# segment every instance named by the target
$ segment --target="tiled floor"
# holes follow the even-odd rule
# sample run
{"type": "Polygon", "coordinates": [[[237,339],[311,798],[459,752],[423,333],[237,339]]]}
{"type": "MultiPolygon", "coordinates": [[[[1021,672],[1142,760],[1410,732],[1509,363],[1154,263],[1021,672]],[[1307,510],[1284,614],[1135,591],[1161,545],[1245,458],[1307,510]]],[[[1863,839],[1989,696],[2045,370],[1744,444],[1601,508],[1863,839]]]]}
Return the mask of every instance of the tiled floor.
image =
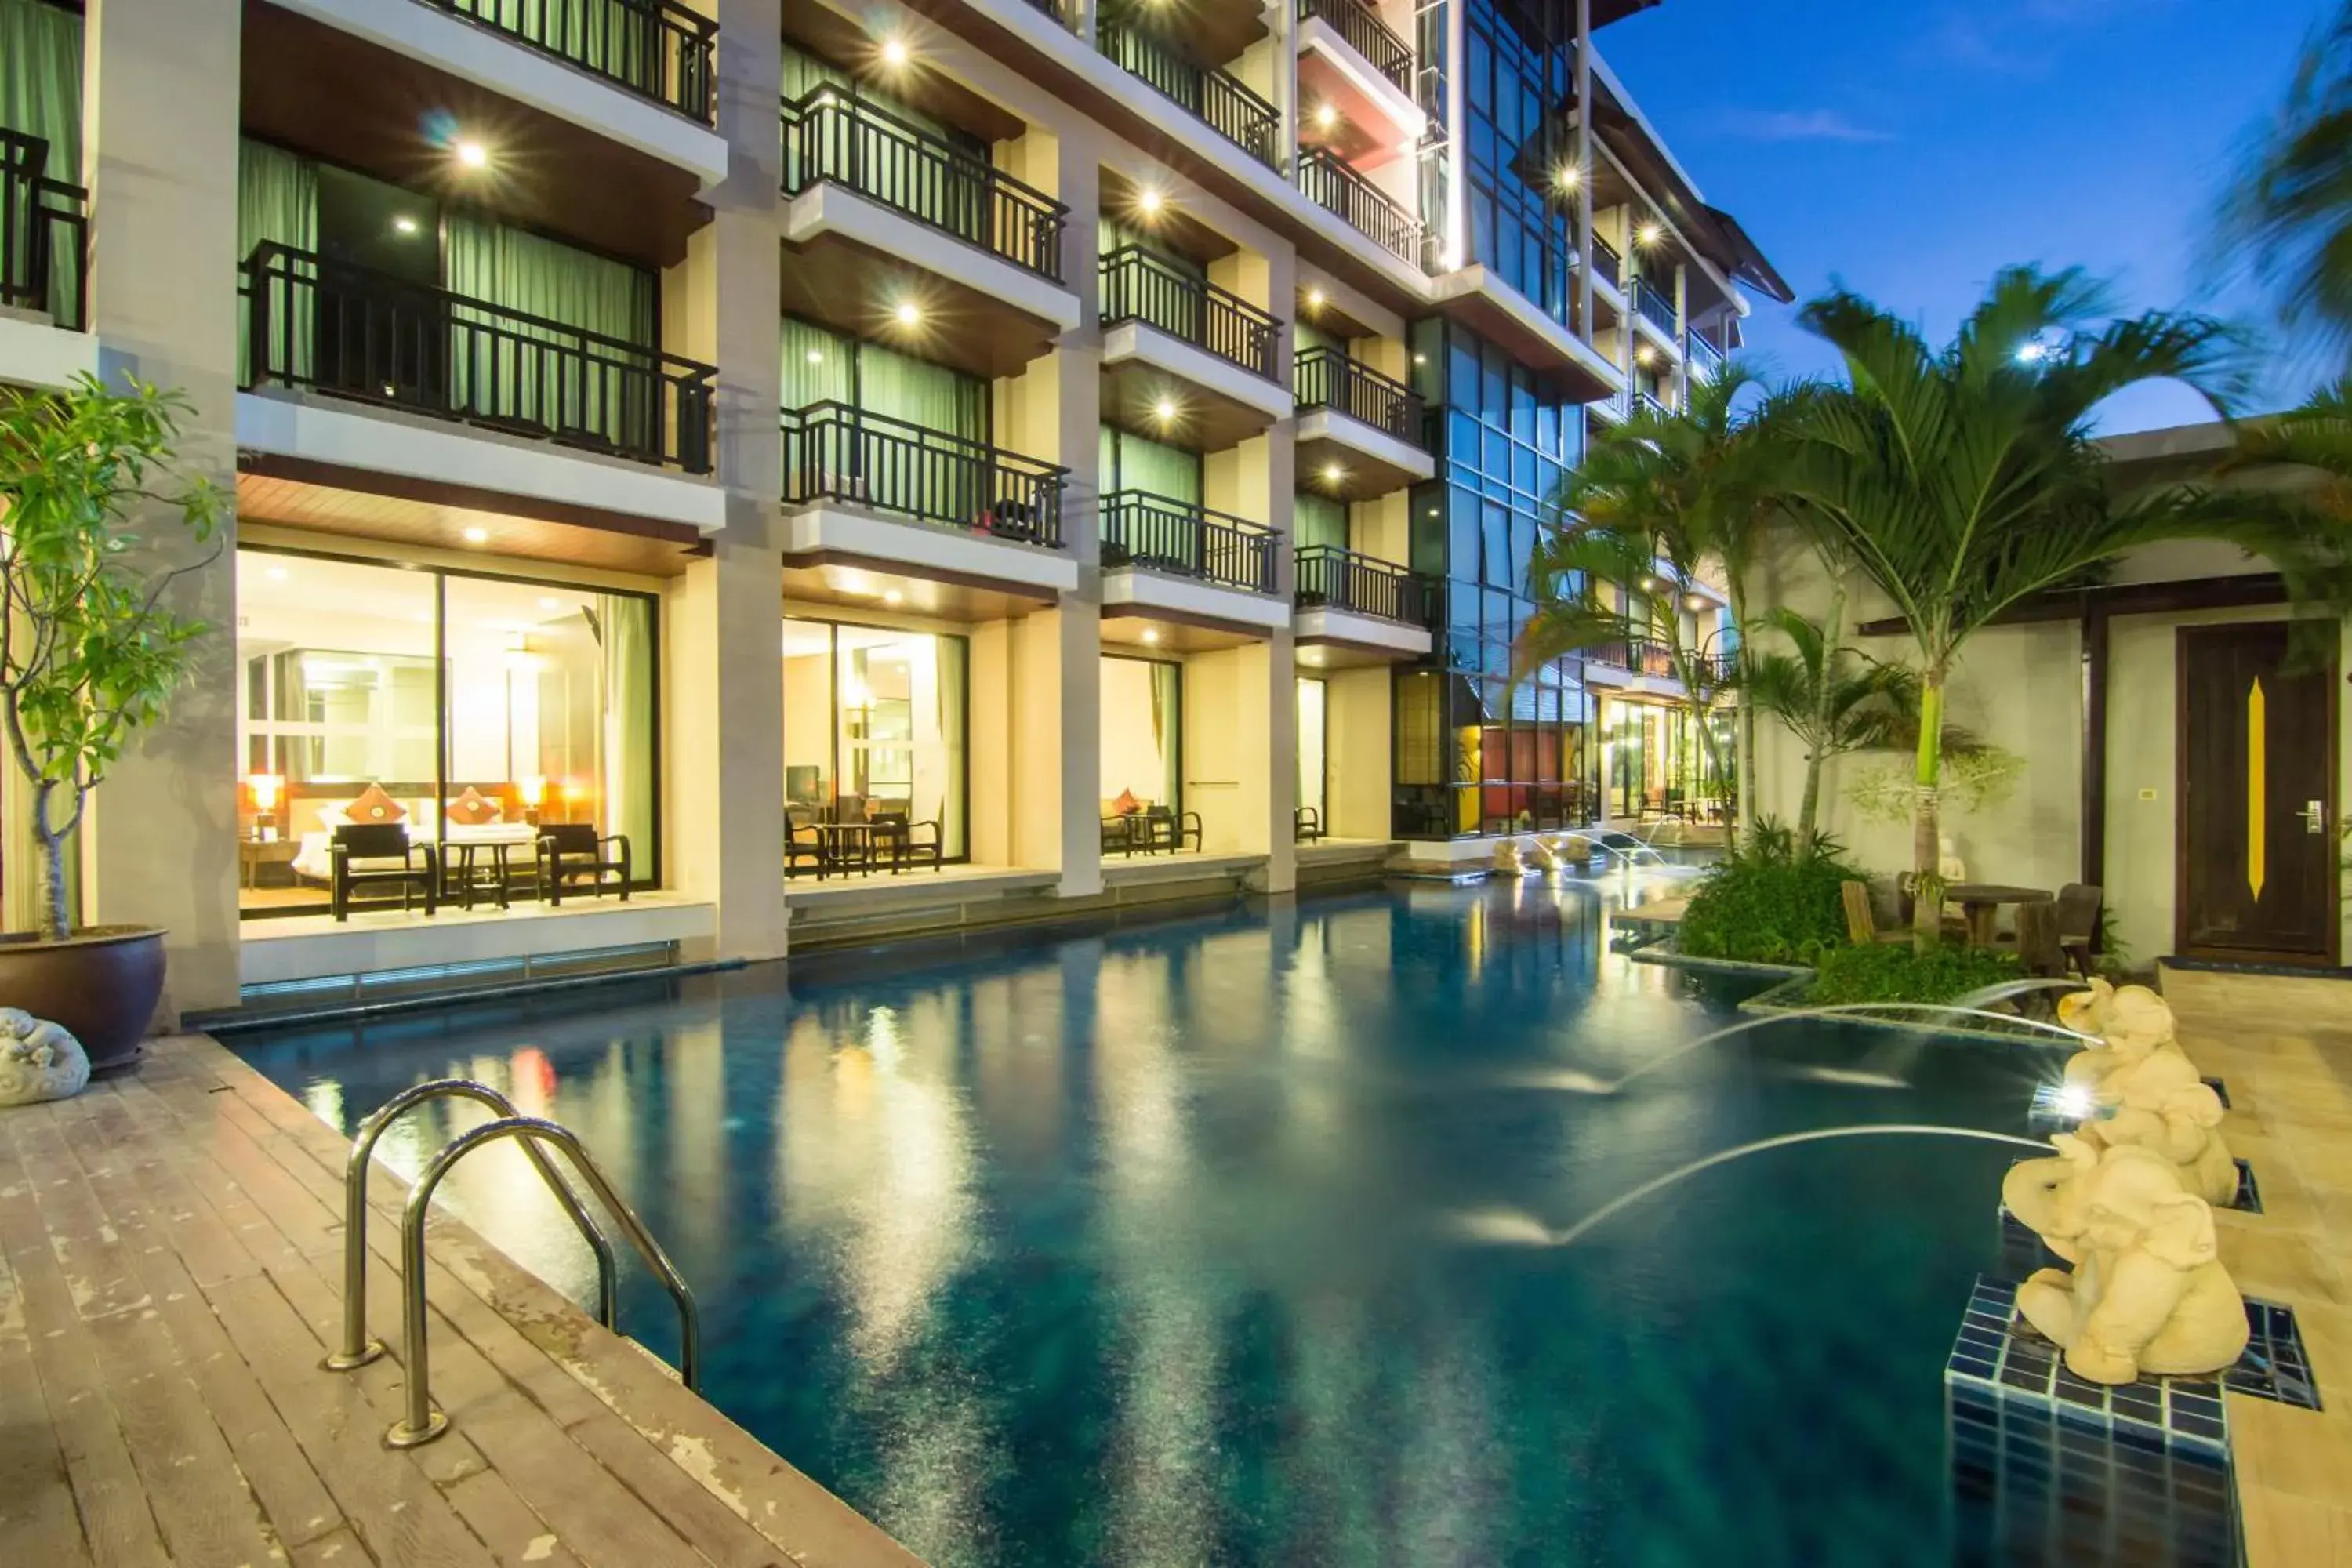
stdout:
{"type": "MultiPolygon", "coordinates": [[[[316,1118],[208,1038],[170,1039],[135,1076],[96,1084],[77,1100],[0,1112],[0,1563],[11,1568],[83,1568],[89,1564],[445,1568],[529,1563],[594,1568],[919,1568],[911,1554],[453,1220],[436,1217],[430,1231],[434,1393],[456,1428],[433,1445],[402,1453],[383,1444],[404,1394],[398,1351],[353,1374],[329,1373],[319,1363],[340,1330],[341,1142],[316,1118]]],[[[373,1189],[371,1327],[396,1342],[398,1184],[379,1167],[373,1189]]]]}
{"type": "Polygon", "coordinates": [[[2246,1293],[2294,1306],[2326,1408],[2315,1413],[2232,1394],[2230,1416],[2249,1568],[2352,1568],[2352,982],[2168,969],[2162,987],[2179,1021],[2182,1044],[2204,1072],[2226,1079],[2233,1104],[2223,1124],[2234,1153],[2249,1162],[2261,1181],[2262,1214],[2221,1213],[2223,1258],[2246,1293]]]}

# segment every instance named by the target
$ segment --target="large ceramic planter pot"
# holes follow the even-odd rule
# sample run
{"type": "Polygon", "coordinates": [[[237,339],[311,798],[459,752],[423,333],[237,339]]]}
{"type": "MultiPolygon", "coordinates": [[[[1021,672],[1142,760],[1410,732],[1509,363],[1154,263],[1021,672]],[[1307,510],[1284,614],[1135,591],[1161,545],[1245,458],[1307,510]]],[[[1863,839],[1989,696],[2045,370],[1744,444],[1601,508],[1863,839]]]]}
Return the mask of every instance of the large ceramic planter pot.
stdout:
{"type": "Polygon", "coordinates": [[[163,931],[153,927],[102,926],[79,929],[65,942],[47,942],[33,932],[0,933],[0,1005],[14,1006],[62,1026],[81,1043],[94,1073],[135,1063],[160,1000],[165,973],[163,931]]]}

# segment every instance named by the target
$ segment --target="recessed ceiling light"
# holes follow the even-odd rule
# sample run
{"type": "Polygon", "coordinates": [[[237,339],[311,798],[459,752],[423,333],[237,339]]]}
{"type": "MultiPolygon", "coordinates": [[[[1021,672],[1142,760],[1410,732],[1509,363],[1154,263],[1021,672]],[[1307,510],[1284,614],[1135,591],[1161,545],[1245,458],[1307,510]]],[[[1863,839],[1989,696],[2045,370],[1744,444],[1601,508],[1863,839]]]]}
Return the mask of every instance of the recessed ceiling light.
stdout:
{"type": "Polygon", "coordinates": [[[1322,476],[1326,483],[1335,485],[1340,482],[1345,477],[1345,471],[1337,462],[1327,464],[1322,471],[1322,476]]]}
{"type": "Polygon", "coordinates": [[[1307,304],[1310,310],[1319,310],[1327,300],[1325,291],[1319,287],[1309,288],[1307,297],[1307,304]]]}
{"type": "Polygon", "coordinates": [[[1580,182],[1580,172],[1576,166],[1571,164],[1563,164],[1557,173],[1556,183],[1561,190],[1573,190],[1580,182]]]}
{"type": "Polygon", "coordinates": [[[470,139],[461,139],[455,142],[453,149],[456,159],[460,165],[467,169],[479,170],[486,168],[489,160],[488,151],[483,143],[470,139]]]}
{"type": "Polygon", "coordinates": [[[1412,356],[1413,364],[1425,364],[1427,356],[1424,353],[1416,353],[1412,356]]]}
{"type": "Polygon", "coordinates": [[[902,592],[893,589],[885,592],[883,597],[886,605],[895,605],[903,603],[903,595],[902,592]]]}
{"type": "Polygon", "coordinates": [[[544,611],[557,611],[562,608],[562,601],[553,596],[541,596],[537,601],[539,608],[544,611]]]}
{"type": "Polygon", "coordinates": [[[1339,118],[1339,112],[1333,105],[1327,102],[1318,106],[1313,116],[1315,124],[1318,129],[1328,130],[1336,125],[1339,118]]]}
{"type": "Polygon", "coordinates": [[[901,68],[907,64],[909,58],[908,47],[902,38],[893,37],[885,40],[881,48],[881,58],[885,65],[894,68],[901,68]]]}
{"type": "Polygon", "coordinates": [[[1139,190],[1136,198],[1136,206],[1140,213],[1147,216],[1156,216],[1160,210],[1165,201],[1164,194],[1156,186],[1145,185],[1139,190]]]}
{"type": "Polygon", "coordinates": [[[1654,245],[1662,237],[1663,231],[1660,226],[1654,223],[1650,223],[1643,226],[1637,232],[1637,240],[1643,246],[1654,245]]]}
{"type": "Polygon", "coordinates": [[[476,526],[464,529],[461,536],[465,542],[477,545],[486,543],[489,537],[488,531],[482,527],[476,526]]]}
{"type": "Polygon", "coordinates": [[[1160,639],[1160,631],[1155,627],[1147,626],[1141,633],[1141,640],[1148,645],[1156,645],[1160,639]]]}
{"type": "Polygon", "coordinates": [[[404,236],[413,236],[418,233],[420,226],[416,219],[410,216],[404,214],[395,216],[393,222],[394,229],[399,234],[404,236]]]}
{"type": "Polygon", "coordinates": [[[1154,404],[1153,412],[1156,418],[1164,423],[1173,419],[1177,412],[1175,404],[1171,399],[1161,398],[1154,404]]]}
{"type": "Polygon", "coordinates": [[[894,317],[900,325],[909,327],[917,325],[921,318],[921,310],[914,301],[900,301],[895,309],[894,317]]]}

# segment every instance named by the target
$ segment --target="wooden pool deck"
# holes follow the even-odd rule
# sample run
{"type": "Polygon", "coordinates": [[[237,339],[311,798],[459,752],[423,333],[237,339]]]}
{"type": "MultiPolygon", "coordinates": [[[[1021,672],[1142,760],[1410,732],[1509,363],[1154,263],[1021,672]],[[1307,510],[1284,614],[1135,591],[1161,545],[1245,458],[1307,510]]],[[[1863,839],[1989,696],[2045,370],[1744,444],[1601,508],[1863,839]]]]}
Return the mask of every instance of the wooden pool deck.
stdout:
{"type": "Polygon", "coordinates": [[[917,1558],[681,1386],[646,1352],[608,1332],[454,1219],[436,1217],[430,1235],[434,1392],[455,1428],[436,1443],[403,1453],[383,1441],[403,1402],[395,1246],[404,1185],[379,1166],[371,1189],[371,1325],[394,1352],[353,1374],[324,1372],[320,1362],[340,1334],[342,1141],[293,1100],[209,1038],[163,1040],[144,1068],[65,1102],[0,1113],[0,1563],[15,1568],[181,1564],[216,1568],[474,1568],[503,1563],[613,1568],[917,1568],[917,1558]]]}
{"type": "Polygon", "coordinates": [[[2162,990],[2175,1010],[2182,1045],[2204,1072],[2224,1079],[2233,1103],[2223,1127],[2234,1154],[2250,1162],[2261,1190],[2262,1215],[2221,1214],[2222,1258],[2245,1293],[2294,1308],[2325,1409],[2313,1413],[2232,1393],[2229,1412],[2248,1568],[2352,1568],[2352,981],[2167,969],[2162,990]]]}

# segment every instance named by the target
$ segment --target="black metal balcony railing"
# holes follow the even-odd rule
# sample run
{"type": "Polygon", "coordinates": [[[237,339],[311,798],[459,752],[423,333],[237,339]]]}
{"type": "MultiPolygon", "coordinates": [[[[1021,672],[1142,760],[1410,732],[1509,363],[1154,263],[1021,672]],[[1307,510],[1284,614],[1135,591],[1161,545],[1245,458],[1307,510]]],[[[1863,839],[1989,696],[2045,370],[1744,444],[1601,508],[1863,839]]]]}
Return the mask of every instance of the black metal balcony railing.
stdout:
{"type": "Polygon", "coordinates": [[[272,243],[264,243],[244,263],[246,386],[277,384],[331,394],[701,473],[710,470],[715,369],[675,355],[272,243]]]}
{"type": "Polygon", "coordinates": [[[1665,402],[1654,393],[1645,391],[1639,394],[1639,405],[1642,411],[1656,417],[1667,417],[1672,412],[1665,402]]]}
{"type": "Polygon", "coordinates": [[[1294,358],[1296,399],[1301,411],[1326,408],[1343,413],[1417,447],[1427,444],[1422,398],[1409,388],[1333,348],[1314,348],[1298,353],[1294,358]]]}
{"type": "Polygon", "coordinates": [[[1131,320],[1151,325],[1272,380],[1275,374],[1275,346],[1280,325],[1274,317],[1140,246],[1129,245],[1102,257],[1099,265],[1101,288],[1100,316],[1106,329],[1131,320]]]}
{"type": "Polygon", "coordinates": [[[1623,273],[1622,261],[1619,252],[1605,240],[1596,235],[1591,237],[1591,244],[1595,274],[1613,287],[1622,287],[1623,273]]]}
{"type": "Polygon", "coordinates": [[[1726,362],[1725,352],[1694,329],[1686,336],[1685,350],[1691,374],[1702,379],[1710,379],[1724,368],[1726,362]]]}
{"type": "Polygon", "coordinates": [[[1300,18],[1318,17],[1325,21],[1380,74],[1409,96],[1413,92],[1414,57],[1412,49],[1360,0],[1299,0],[1300,18]]]}
{"type": "Polygon", "coordinates": [[[1155,34],[1119,23],[1104,20],[1097,26],[1097,47],[1104,55],[1270,167],[1279,168],[1279,118],[1274,106],[1225,70],[1195,63],[1155,34]]]}
{"type": "Polygon", "coordinates": [[[1633,283],[1633,303],[1640,316],[1670,338],[1678,337],[1680,329],[1677,309],[1672,294],[1638,277],[1633,283]]]}
{"type": "Polygon", "coordinates": [[[716,100],[714,65],[718,23],[670,0],[421,0],[427,5],[509,37],[709,125],[715,123],[716,100]]]}
{"type": "Polygon", "coordinates": [[[1106,568],[1136,567],[1175,574],[1226,586],[1263,593],[1275,591],[1275,533],[1266,527],[1191,503],[1143,491],[1121,490],[1103,496],[1101,504],[1102,563],[1106,568]]]}
{"type": "Polygon", "coordinates": [[[844,89],[825,86],[781,105],[784,193],[794,195],[823,181],[836,183],[1057,282],[1062,279],[1061,243],[1067,209],[1042,193],[844,89]]]}
{"type": "MultiPolygon", "coordinates": [[[[1649,678],[1678,680],[1680,677],[1671,645],[1655,639],[1605,643],[1587,648],[1584,657],[1590,661],[1649,678]]],[[[1737,652],[1698,652],[1688,654],[1685,659],[1694,672],[1711,684],[1727,676],[1738,657],[1737,652]]]]}
{"type": "Polygon", "coordinates": [[[1417,266],[1425,266],[1423,226],[1413,216],[1326,148],[1301,148],[1297,172],[1297,184],[1308,198],[1340,217],[1397,256],[1417,266]]]}
{"type": "Polygon", "coordinates": [[[832,401],[782,412],[784,500],[791,502],[831,500],[908,515],[993,537],[1052,548],[1062,543],[1061,503],[1066,469],[959,437],[832,401]]]}
{"type": "Polygon", "coordinates": [[[1390,563],[1332,545],[1299,546],[1295,552],[1295,600],[1299,608],[1324,608],[1349,611],[1413,626],[1427,626],[1433,624],[1437,600],[1433,582],[1390,563]]]}
{"type": "Polygon", "coordinates": [[[88,191],[48,174],[49,143],[45,140],[0,128],[0,307],[47,313],[56,326],[78,332],[87,328],[88,191]]]}

